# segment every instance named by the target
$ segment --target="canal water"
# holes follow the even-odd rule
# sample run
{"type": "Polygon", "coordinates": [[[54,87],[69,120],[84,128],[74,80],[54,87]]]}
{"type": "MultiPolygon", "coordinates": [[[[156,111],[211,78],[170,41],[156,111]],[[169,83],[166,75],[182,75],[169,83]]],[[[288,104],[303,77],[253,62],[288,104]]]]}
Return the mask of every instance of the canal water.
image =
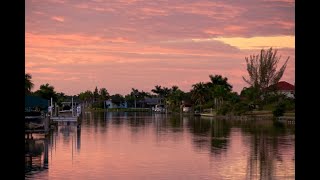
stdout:
{"type": "Polygon", "coordinates": [[[165,180],[172,179],[234,179],[238,180],[247,179],[291,179],[295,179],[295,145],[294,125],[275,123],[271,120],[261,120],[253,119],[241,120],[205,118],[186,115],[177,115],[127,112],[91,113],[87,112],[83,114],[81,127],[72,124],[59,126],[51,132],[48,137],[34,135],[33,139],[26,140],[25,175],[26,179],[93,179],[161,179],[165,180]]]}

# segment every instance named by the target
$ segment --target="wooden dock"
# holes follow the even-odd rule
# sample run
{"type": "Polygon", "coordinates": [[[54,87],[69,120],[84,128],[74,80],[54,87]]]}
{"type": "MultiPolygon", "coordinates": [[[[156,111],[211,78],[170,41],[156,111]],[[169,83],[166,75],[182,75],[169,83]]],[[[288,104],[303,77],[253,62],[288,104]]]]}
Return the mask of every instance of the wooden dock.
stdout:
{"type": "Polygon", "coordinates": [[[25,130],[25,134],[31,134],[32,136],[32,133],[45,133],[43,134],[47,135],[49,131],[50,120],[49,117],[45,117],[43,118],[42,119],[43,123],[30,123],[30,122],[26,124],[25,130]]]}

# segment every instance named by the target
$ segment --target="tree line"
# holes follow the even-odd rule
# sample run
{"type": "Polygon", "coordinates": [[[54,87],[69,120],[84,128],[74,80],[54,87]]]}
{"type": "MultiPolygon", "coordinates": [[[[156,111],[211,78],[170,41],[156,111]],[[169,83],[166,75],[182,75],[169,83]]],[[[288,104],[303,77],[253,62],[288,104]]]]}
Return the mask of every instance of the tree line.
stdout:
{"type": "MultiPolygon", "coordinates": [[[[117,93],[111,96],[105,87],[100,89],[96,86],[93,91],[87,90],[78,94],[73,97],[82,102],[89,104],[94,108],[104,108],[104,100],[112,99],[113,103],[119,104],[126,101],[129,107],[137,107],[142,106],[138,103],[148,97],[158,97],[168,110],[174,112],[179,112],[180,108],[182,102],[187,102],[194,105],[194,109],[201,112],[205,109],[212,108],[219,114],[242,114],[256,108],[260,109],[275,110],[276,108],[286,106],[288,110],[294,110],[294,100],[290,100],[281,94],[275,93],[276,89],[270,87],[279,82],[284,73],[289,57],[278,71],[277,66],[281,57],[277,55],[277,51],[270,48],[266,50],[262,49],[259,54],[245,57],[248,77],[241,77],[249,86],[243,88],[240,94],[232,90],[233,86],[228,82],[228,78],[218,74],[210,74],[207,82],[200,82],[193,84],[190,91],[185,92],[177,86],[168,87],[164,87],[160,85],[156,85],[150,92],[144,92],[132,87],[131,92],[124,96],[117,93]]],[[[47,99],[53,98],[53,100],[59,104],[72,96],[66,96],[63,92],[56,92],[53,86],[48,84],[40,85],[39,90],[31,91],[34,87],[31,74],[26,73],[25,76],[25,94],[38,96],[47,99]]]]}

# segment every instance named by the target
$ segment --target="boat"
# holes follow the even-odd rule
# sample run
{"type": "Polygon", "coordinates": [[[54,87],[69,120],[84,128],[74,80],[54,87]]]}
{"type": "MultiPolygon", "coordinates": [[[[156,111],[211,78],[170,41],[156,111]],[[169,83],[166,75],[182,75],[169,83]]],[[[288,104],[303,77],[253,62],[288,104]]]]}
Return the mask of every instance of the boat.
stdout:
{"type": "Polygon", "coordinates": [[[153,109],[154,112],[159,112],[163,113],[166,112],[165,106],[162,104],[159,104],[155,105],[155,107],[153,109]]]}

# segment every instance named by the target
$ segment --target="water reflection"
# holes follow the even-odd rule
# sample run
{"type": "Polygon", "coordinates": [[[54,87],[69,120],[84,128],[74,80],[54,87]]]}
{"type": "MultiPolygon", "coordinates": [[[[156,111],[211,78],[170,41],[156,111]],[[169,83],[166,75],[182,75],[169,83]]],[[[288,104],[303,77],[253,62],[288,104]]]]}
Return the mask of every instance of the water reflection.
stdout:
{"type": "Polygon", "coordinates": [[[247,178],[254,179],[254,178],[265,179],[270,179],[270,177],[285,177],[294,178],[294,174],[292,172],[286,173],[287,169],[283,167],[288,166],[294,170],[294,163],[287,165],[284,166],[284,159],[286,159],[286,164],[288,160],[289,162],[294,159],[294,149],[292,148],[294,145],[294,137],[292,132],[295,129],[289,129],[285,128],[285,126],[277,124],[271,121],[262,121],[258,123],[251,123],[246,125],[246,128],[242,128],[244,134],[250,135],[249,142],[250,150],[248,158],[247,169],[247,178]]]}
{"type": "MultiPolygon", "coordinates": [[[[152,179],[255,179],[294,179],[294,127],[278,124],[270,120],[266,121],[251,119],[241,120],[206,118],[187,115],[177,115],[134,112],[118,112],[110,113],[105,112],[101,113],[84,113],[81,129],[74,125],[59,126],[46,138],[26,141],[26,175],[33,168],[33,172],[39,172],[46,179],[62,179],[67,176],[71,179],[87,178],[96,179],[139,179],[143,178],[152,179]],[[35,159],[27,160],[30,154],[34,157],[41,157],[41,163],[35,159]],[[45,171],[46,167],[51,171],[45,171]]],[[[40,177],[36,173],[33,177],[40,177]]]]}
{"type": "Polygon", "coordinates": [[[31,136],[33,137],[27,138],[25,140],[25,170],[26,178],[28,178],[28,176],[38,172],[45,171],[48,167],[48,144],[49,138],[39,137],[36,135],[31,136]]]}

